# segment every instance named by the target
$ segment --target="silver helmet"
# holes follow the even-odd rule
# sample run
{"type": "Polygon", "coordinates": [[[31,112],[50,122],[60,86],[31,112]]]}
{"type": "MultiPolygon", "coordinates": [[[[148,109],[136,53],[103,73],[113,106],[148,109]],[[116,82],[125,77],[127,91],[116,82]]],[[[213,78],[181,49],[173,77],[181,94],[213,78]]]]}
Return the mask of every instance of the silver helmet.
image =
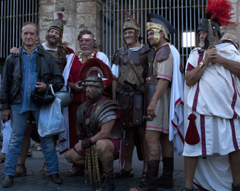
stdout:
{"type": "Polygon", "coordinates": [[[71,89],[68,85],[66,88],[68,90],[64,91],[54,92],[53,88],[52,87],[51,85],[51,89],[52,93],[55,97],[60,99],[61,101],[61,105],[62,107],[66,107],[69,106],[73,98],[73,94],[71,89]]]}

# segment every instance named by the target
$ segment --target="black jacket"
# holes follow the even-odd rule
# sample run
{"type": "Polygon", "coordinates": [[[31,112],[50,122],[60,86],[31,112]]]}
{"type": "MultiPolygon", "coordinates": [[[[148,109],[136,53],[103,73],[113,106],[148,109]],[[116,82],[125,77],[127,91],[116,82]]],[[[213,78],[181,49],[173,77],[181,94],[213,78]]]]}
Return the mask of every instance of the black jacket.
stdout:
{"type": "MultiPolygon", "coordinates": [[[[2,105],[1,109],[9,109],[11,105],[19,103],[22,101],[21,89],[22,79],[22,48],[19,53],[20,54],[12,54],[7,57],[4,65],[3,78],[0,96],[0,102],[2,105]]],[[[54,84],[53,85],[54,91],[58,91],[63,87],[64,83],[64,79],[61,72],[60,71],[58,66],[54,59],[51,55],[40,48],[38,48],[38,54],[36,58],[36,62],[38,69],[38,77],[37,82],[41,82],[54,84]]]]}

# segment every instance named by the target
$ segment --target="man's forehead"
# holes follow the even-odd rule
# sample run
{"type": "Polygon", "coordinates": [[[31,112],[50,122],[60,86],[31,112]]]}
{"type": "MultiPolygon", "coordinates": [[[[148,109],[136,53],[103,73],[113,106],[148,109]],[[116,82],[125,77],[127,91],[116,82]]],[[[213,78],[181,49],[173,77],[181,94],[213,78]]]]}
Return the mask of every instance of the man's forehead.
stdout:
{"type": "Polygon", "coordinates": [[[36,32],[37,28],[34,26],[36,25],[29,24],[25,25],[23,28],[22,26],[22,31],[27,30],[35,30],[36,32]]]}
{"type": "Polygon", "coordinates": [[[89,34],[85,34],[80,37],[83,39],[93,39],[93,35],[89,34]]]}

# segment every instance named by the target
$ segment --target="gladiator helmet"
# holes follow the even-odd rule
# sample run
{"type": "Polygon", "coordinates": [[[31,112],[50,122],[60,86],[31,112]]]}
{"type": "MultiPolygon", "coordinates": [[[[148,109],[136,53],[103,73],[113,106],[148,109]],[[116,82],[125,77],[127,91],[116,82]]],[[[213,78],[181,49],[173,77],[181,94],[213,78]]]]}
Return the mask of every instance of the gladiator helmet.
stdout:
{"type": "Polygon", "coordinates": [[[91,58],[86,61],[80,71],[79,76],[79,80],[83,82],[81,83],[83,87],[90,86],[94,86],[93,92],[90,98],[88,99],[96,99],[102,96],[104,88],[104,86],[103,82],[101,78],[102,78],[106,78],[111,81],[112,79],[112,74],[110,68],[101,60],[97,58],[91,58]],[[98,75],[98,74],[102,77],[100,78],[98,75]]]}
{"type": "MultiPolygon", "coordinates": [[[[209,28],[209,23],[210,21],[212,27],[213,35],[214,37],[216,32],[218,33],[219,38],[221,38],[220,26],[234,25],[234,22],[229,21],[235,13],[231,13],[231,10],[233,10],[233,8],[230,1],[226,0],[208,0],[208,5],[205,10],[206,14],[206,18],[203,18],[199,20],[197,32],[199,34],[200,31],[204,31],[209,32],[209,30],[212,28],[209,28]],[[224,9],[222,8],[223,6],[224,8],[224,9]]],[[[208,44],[208,35],[205,39],[205,43],[208,44]]]]}
{"type": "Polygon", "coordinates": [[[127,16],[127,20],[124,24],[123,27],[123,31],[127,30],[128,29],[134,29],[138,31],[142,30],[141,29],[139,23],[137,23],[135,19],[127,12],[124,14],[127,16]]]}
{"type": "Polygon", "coordinates": [[[172,25],[169,22],[169,21],[160,15],[152,13],[150,13],[147,15],[149,20],[146,25],[146,29],[147,31],[152,30],[154,31],[154,43],[157,44],[159,43],[160,39],[160,37],[159,32],[162,31],[164,32],[164,36],[167,41],[170,41],[170,39],[168,35],[176,32],[172,25]]]}
{"type": "Polygon", "coordinates": [[[62,36],[63,32],[63,21],[62,23],[63,14],[61,13],[57,13],[58,17],[58,19],[53,20],[48,30],[46,31],[49,32],[49,30],[54,29],[58,30],[61,36],[62,36]]]}

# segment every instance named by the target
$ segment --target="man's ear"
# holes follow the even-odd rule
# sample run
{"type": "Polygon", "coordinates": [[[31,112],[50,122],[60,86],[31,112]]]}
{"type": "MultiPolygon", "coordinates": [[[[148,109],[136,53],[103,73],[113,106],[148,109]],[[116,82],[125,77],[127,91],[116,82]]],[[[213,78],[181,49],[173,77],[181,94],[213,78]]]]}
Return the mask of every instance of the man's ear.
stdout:
{"type": "Polygon", "coordinates": [[[138,39],[140,36],[140,31],[138,31],[138,39]]]}
{"type": "Polygon", "coordinates": [[[159,31],[160,35],[161,38],[165,37],[164,32],[165,31],[161,31],[160,32],[159,31]]]}

